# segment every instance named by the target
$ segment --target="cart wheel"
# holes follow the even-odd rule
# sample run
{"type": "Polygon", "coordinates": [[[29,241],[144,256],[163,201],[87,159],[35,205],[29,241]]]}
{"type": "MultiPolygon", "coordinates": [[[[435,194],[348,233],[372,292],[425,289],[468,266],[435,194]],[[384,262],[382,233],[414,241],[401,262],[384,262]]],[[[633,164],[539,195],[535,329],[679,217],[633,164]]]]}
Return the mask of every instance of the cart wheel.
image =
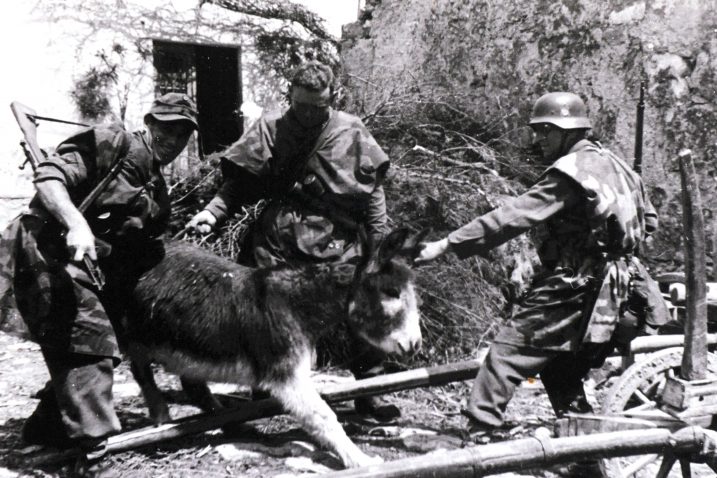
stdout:
{"type": "MultiPolygon", "coordinates": [[[[669,416],[657,408],[654,399],[661,395],[666,379],[679,373],[682,361],[683,347],[675,347],[652,353],[645,359],[630,366],[610,388],[602,406],[602,412],[607,415],[626,415],[653,414],[669,416]]],[[[601,470],[605,478],[656,478],[689,476],[689,462],[685,462],[671,455],[662,456],[655,454],[602,459],[600,463],[601,470]],[[681,466],[673,466],[679,462],[681,466]]],[[[709,367],[710,371],[717,371],[717,356],[708,353],[709,367]]]]}

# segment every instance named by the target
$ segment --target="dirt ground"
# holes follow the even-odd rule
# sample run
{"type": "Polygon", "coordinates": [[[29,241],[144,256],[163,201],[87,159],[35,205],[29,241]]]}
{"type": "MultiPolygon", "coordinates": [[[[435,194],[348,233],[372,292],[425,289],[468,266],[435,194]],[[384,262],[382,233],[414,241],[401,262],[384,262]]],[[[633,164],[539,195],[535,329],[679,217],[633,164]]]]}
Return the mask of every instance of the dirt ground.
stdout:
{"type": "MultiPolygon", "coordinates": [[[[327,451],[318,450],[305,433],[287,416],[252,421],[252,429],[236,436],[228,436],[217,430],[116,454],[105,458],[113,475],[120,477],[223,477],[234,476],[257,477],[275,477],[319,474],[342,468],[337,459],[327,451]]],[[[390,460],[418,455],[440,448],[457,448],[464,445],[459,437],[463,419],[459,414],[460,400],[468,391],[468,383],[458,383],[447,386],[392,394],[388,397],[402,409],[403,416],[395,422],[387,425],[357,418],[349,402],[335,407],[348,434],[366,452],[390,460]]],[[[0,456],[0,477],[37,477],[50,478],[72,476],[72,467],[69,463],[31,467],[25,463],[42,450],[25,445],[20,437],[23,420],[32,413],[38,401],[32,395],[43,386],[48,377],[38,346],[0,333],[0,456]]],[[[508,411],[509,424],[507,433],[512,437],[529,436],[539,426],[551,427],[554,417],[541,386],[537,382],[520,389],[508,411]]],[[[131,376],[127,364],[123,362],[116,371],[114,391],[117,411],[125,431],[151,425],[138,388],[131,376]]],[[[186,403],[177,379],[158,370],[156,374],[161,388],[166,392],[173,418],[196,414],[199,410],[186,403]]],[[[558,476],[553,471],[525,470],[522,475],[506,474],[502,476],[525,476],[551,478],[558,476]]],[[[212,389],[222,392],[236,391],[235,387],[219,384],[212,389]]]]}

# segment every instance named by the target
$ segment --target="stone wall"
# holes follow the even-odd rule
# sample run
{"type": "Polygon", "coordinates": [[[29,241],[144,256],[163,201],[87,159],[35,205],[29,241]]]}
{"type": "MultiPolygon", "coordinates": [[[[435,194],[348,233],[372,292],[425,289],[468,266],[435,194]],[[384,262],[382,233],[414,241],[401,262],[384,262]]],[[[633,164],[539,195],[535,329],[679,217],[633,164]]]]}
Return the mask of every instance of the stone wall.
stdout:
{"type": "Polygon", "coordinates": [[[717,205],[717,177],[717,0],[664,0],[642,1],[620,0],[369,0],[361,20],[344,28],[342,56],[355,107],[367,111],[399,92],[411,91],[406,85],[434,88],[474,98],[474,112],[489,124],[498,124],[499,132],[521,141],[530,135],[524,126],[533,101],[546,91],[570,90],[585,98],[598,136],[613,150],[629,159],[633,155],[636,106],[641,78],[648,80],[644,135],[644,178],[665,226],[652,247],[652,254],[666,269],[680,264],[680,236],[679,177],[674,170],[674,159],[681,148],[692,148],[698,167],[708,230],[712,230],[712,212],[717,205]]]}

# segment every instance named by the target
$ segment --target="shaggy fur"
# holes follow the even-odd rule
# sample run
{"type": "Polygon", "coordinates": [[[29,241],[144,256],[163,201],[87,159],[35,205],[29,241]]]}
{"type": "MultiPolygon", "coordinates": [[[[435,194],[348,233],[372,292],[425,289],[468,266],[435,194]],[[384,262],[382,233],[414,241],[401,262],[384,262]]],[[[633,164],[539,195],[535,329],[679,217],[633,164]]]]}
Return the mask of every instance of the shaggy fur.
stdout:
{"type": "Polygon", "coordinates": [[[337,453],[347,467],[364,465],[374,462],[348,439],[333,413],[314,388],[310,378],[311,359],[314,346],[322,334],[330,333],[336,321],[346,320],[352,333],[388,353],[413,353],[420,347],[421,337],[413,275],[407,266],[394,259],[399,252],[414,249],[420,237],[408,238],[405,230],[393,232],[356,270],[346,270],[351,266],[309,265],[298,268],[281,267],[265,269],[246,268],[185,243],[169,243],[160,262],[141,277],[135,289],[126,326],[133,372],[142,389],[153,419],[158,423],[169,420],[168,409],[154,381],[149,363],[155,361],[181,376],[188,394],[208,412],[220,407],[206,386],[206,381],[243,383],[269,392],[291,413],[314,438],[337,453]]]}

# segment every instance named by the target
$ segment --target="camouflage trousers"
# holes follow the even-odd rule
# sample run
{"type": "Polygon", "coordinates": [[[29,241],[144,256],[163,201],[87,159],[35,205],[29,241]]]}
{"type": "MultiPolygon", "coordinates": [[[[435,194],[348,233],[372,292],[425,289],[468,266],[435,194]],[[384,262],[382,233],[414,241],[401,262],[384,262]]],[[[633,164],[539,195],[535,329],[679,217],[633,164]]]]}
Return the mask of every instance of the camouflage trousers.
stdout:
{"type": "Polygon", "coordinates": [[[113,363],[111,358],[77,354],[58,351],[42,346],[42,353],[52,380],[37,395],[40,401],[34,413],[25,423],[23,430],[23,438],[31,443],[46,444],[62,448],[73,446],[86,446],[115,433],[121,430],[120,422],[114,410],[112,395],[113,375],[113,363]]]}
{"type": "Polygon", "coordinates": [[[554,411],[558,417],[569,411],[585,413],[590,411],[585,396],[583,385],[583,379],[591,368],[598,366],[607,356],[612,349],[611,344],[598,344],[575,353],[536,349],[498,343],[493,343],[485,360],[478,371],[469,399],[463,413],[479,424],[490,427],[497,427],[503,424],[505,410],[518,385],[528,377],[535,377],[539,374],[554,411]]]}
{"type": "Polygon", "coordinates": [[[85,271],[68,261],[57,230],[48,230],[46,222],[41,217],[28,214],[15,219],[0,235],[0,316],[1,329],[14,335],[32,339],[40,344],[51,379],[50,386],[40,393],[41,402],[23,429],[23,437],[30,442],[65,446],[105,437],[120,430],[120,424],[114,410],[112,398],[113,368],[120,360],[120,353],[115,333],[106,308],[116,308],[121,300],[106,298],[103,302],[85,271]],[[17,314],[9,307],[14,301],[23,321],[17,321],[17,314]]]}
{"type": "Polygon", "coordinates": [[[0,236],[0,302],[4,305],[0,319],[4,331],[20,336],[29,332],[29,337],[40,345],[71,353],[110,357],[117,362],[121,359],[116,336],[107,309],[122,301],[113,298],[111,292],[103,295],[102,299],[85,271],[67,260],[66,253],[56,231],[46,231],[45,222],[37,216],[23,215],[13,221],[0,236]],[[23,331],[7,306],[10,294],[14,294],[14,300],[26,327],[23,331]]]}

